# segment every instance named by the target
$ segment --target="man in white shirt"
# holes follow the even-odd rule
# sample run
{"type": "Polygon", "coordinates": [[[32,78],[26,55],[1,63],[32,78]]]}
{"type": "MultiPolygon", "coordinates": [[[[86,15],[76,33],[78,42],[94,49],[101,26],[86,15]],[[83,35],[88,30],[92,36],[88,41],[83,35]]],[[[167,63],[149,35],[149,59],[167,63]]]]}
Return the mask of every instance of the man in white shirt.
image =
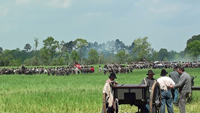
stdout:
{"type": "Polygon", "coordinates": [[[99,68],[99,74],[102,70],[102,67],[100,65],[99,68]]]}
{"type": "Polygon", "coordinates": [[[175,85],[174,81],[169,77],[165,76],[168,74],[165,69],[162,69],[161,72],[161,77],[157,79],[157,80],[160,85],[161,93],[161,98],[162,96],[161,101],[162,105],[161,106],[161,113],[165,113],[165,104],[167,104],[167,107],[168,113],[173,113],[173,100],[171,91],[170,87],[171,85],[175,85]]]}

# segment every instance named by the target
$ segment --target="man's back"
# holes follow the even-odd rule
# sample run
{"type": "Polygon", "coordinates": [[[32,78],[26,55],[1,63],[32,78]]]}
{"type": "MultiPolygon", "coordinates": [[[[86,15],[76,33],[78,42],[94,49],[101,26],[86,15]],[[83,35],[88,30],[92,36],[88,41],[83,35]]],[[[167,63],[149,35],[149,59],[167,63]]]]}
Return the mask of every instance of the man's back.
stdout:
{"type": "Polygon", "coordinates": [[[183,91],[184,90],[188,93],[192,92],[191,91],[191,78],[189,74],[185,72],[183,73],[184,77],[188,78],[186,80],[185,86],[183,87],[183,91]]]}
{"type": "Polygon", "coordinates": [[[174,72],[170,72],[169,75],[169,76],[175,83],[176,85],[178,83],[180,76],[178,72],[176,71],[172,71],[174,72]]]}
{"type": "Polygon", "coordinates": [[[168,90],[168,87],[171,85],[175,85],[174,81],[169,77],[165,76],[158,78],[157,80],[160,85],[161,90],[168,90]]]}
{"type": "Polygon", "coordinates": [[[189,74],[185,72],[183,72],[183,73],[180,77],[180,79],[178,83],[178,84],[175,85],[174,88],[178,88],[179,86],[179,92],[182,93],[190,93],[191,91],[191,78],[189,74]]]}

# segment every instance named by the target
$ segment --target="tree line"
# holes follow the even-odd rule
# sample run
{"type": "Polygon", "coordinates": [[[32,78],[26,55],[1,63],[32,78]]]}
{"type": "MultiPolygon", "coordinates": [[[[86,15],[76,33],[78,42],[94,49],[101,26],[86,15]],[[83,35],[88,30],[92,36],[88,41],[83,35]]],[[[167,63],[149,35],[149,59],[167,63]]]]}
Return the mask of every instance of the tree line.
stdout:
{"type": "Polygon", "coordinates": [[[159,51],[155,51],[151,46],[151,45],[148,41],[148,37],[138,38],[134,40],[130,45],[126,45],[118,39],[112,41],[108,41],[105,43],[100,44],[96,42],[92,43],[84,39],[79,38],[73,41],[66,42],[62,41],[60,42],[56,40],[52,37],[47,37],[47,39],[43,40],[43,47],[38,50],[39,42],[39,38],[34,38],[34,43],[33,47],[29,44],[25,44],[24,48],[21,50],[18,48],[12,50],[4,49],[0,46],[0,66],[20,66],[22,63],[28,66],[51,65],[73,65],[75,61],[83,64],[94,64],[117,63],[129,63],[137,61],[167,61],[191,61],[199,59],[200,51],[200,35],[196,35],[186,41],[187,45],[184,51],[178,52],[171,50],[169,51],[165,48],[161,48],[159,51]]]}

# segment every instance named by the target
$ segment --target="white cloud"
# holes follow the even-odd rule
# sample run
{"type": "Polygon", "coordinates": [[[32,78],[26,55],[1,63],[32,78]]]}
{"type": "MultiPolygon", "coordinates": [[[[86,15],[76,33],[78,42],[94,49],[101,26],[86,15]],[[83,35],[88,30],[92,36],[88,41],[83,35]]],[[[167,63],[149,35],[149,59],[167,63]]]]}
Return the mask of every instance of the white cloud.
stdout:
{"type": "Polygon", "coordinates": [[[85,15],[95,17],[93,16],[97,17],[96,16],[98,17],[102,15],[101,13],[88,13],[85,15]]]}
{"type": "Polygon", "coordinates": [[[0,7],[0,16],[4,16],[8,13],[8,9],[6,8],[0,7]]]}
{"type": "Polygon", "coordinates": [[[145,3],[144,2],[143,0],[139,0],[139,2],[135,3],[134,6],[138,7],[139,6],[145,3]]]}
{"type": "Polygon", "coordinates": [[[52,0],[47,3],[52,7],[59,8],[66,8],[70,5],[71,1],[69,0],[52,0]]]}
{"type": "Polygon", "coordinates": [[[180,4],[169,4],[171,5],[166,5],[160,8],[154,9],[156,8],[150,7],[149,6],[149,10],[155,13],[175,13],[182,12],[182,11],[187,9],[189,7],[185,6],[184,6],[180,4]]]}
{"type": "Polygon", "coordinates": [[[0,29],[1,33],[9,32],[17,28],[14,24],[6,23],[1,25],[2,27],[0,29]]]}
{"type": "Polygon", "coordinates": [[[134,4],[136,7],[144,5],[151,5],[153,2],[153,4],[157,4],[162,2],[162,0],[140,0],[134,4]]]}
{"type": "Polygon", "coordinates": [[[149,10],[155,13],[161,13],[172,12],[177,11],[178,7],[172,7],[166,6],[168,7],[164,7],[159,9],[155,9],[151,7],[149,7],[149,10]]]}
{"type": "Polygon", "coordinates": [[[200,12],[200,8],[198,7],[194,8],[193,8],[191,12],[193,14],[199,14],[200,12]]]}
{"type": "Polygon", "coordinates": [[[32,1],[30,0],[16,0],[17,5],[18,4],[23,4],[21,5],[29,3],[32,1]]]}
{"type": "Polygon", "coordinates": [[[151,0],[152,2],[156,4],[161,2],[163,0],[151,0]]]}

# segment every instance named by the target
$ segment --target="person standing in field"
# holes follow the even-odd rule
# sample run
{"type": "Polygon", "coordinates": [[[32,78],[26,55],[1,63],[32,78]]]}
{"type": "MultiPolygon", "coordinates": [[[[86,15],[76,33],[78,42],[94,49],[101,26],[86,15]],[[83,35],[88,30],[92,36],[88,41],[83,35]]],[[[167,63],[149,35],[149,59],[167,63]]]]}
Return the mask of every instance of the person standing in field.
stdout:
{"type": "Polygon", "coordinates": [[[99,64],[99,74],[102,70],[102,68],[99,64]]]}
{"type": "Polygon", "coordinates": [[[155,83],[156,79],[152,77],[156,74],[151,70],[148,70],[148,73],[145,75],[148,75],[148,77],[144,78],[141,83],[141,84],[145,84],[149,86],[149,90],[151,91],[151,88],[154,83],[155,83]]]}
{"type": "Polygon", "coordinates": [[[168,113],[173,113],[173,100],[171,91],[170,86],[171,85],[175,85],[174,81],[169,77],[165,76],[168,74],[165,69],[162,69],[161,72],[161,77],[157,79],[158,83],[160,84],[161,94],[161,104],[162,102],[161,107],[161,111],[159,112],[164,113],[165,113],[165,103],[167,106],[168,113]]]}
{"type": "Polygon", "coordinates": [[[21,73],[24,74],[25,74],[25,71],[26,69],[24,65],[22,65],[21,69],[21,73]]]}
{"type": "Polygon", "coordinates": [[[106,64],[105,65],[103,69],[104,75],[108,74],[107,73],[108,68],[106,64]]]}
{"type": "Polygon", "coordinates": [[[179,108],[180,112],[181,113],[186,113],[185,106],[186,102],[186,98],[190,96],[189,95],[191,92],[191,78],[189,74],[185,72],[184,67],[178,67],[178,68],[177,70],[180,75],[181,75],[179,81],[176,85],[171,85],[170,88],[174,88],[175,89],[179,88],[179,94],[180,92],[178,103],[179,108]]]}
{"type": "MultiPolygon", "coordinates": [[[[153,85],[156,81],[157,80],[152,77],[156,74],[151,70],[148,70],[148,73],[145,75],[148,75],[148,77],[144,78],[141,83],[142,84],[146,84],[149,88],[150,93],[151,91],[151,89],[153,85]]],[[[142,107],[141,111],[142,110],[141,112],[144,113],[149,113],[149,108],[150,110],[149,104],[146,104],[146,106],[142,107]]]]}
{"type": "MultiPolygon", "coordinates": [[[[169,76],[175,83],[176,84],[179,82],[180,76],[178,72],[177,71],[177,66],[175,66],[174,69],[174,71],[169,73],[169,76]]],[[[175,89],[172,88],[171,90],[173,98],[173,103],[177,104],[178,96],[178,89],[179,88],[175,89]]]]}
{"type": "Polygon", "coordinates": [[[106,80],[103,90],[103,104],[102,113],[114,113],[114,109],[113,105],[114,103],[113,104],[114,100],[114,90],[112,88],[117,84],[119,83],[113,80],[117,79],[116,75],[114,74],[116,73],[111,73],[109,77],[110,78],[106,80]]]}

